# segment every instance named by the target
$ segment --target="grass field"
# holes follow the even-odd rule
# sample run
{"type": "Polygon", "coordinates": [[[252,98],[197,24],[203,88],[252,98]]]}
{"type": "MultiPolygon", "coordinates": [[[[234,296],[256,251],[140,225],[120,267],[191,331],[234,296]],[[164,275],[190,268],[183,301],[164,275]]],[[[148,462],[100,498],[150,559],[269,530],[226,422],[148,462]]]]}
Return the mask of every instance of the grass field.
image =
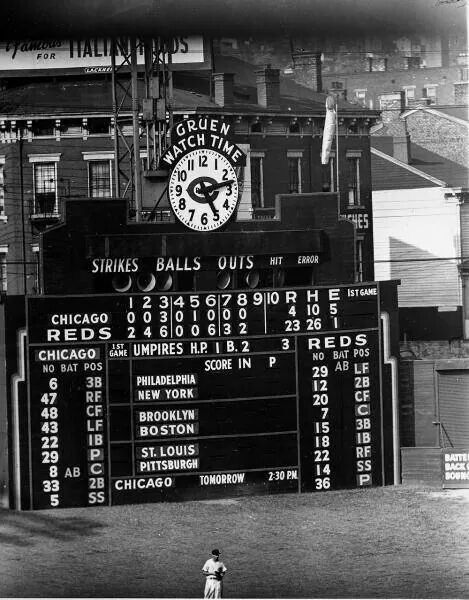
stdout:
{"type": "Polygon", "coordinates": [[[0,597],[202,597],[204,581],[200,570],[212,547],[219,547],[228,569],[223,597],[230,598],[366,598],[469,598],[469,490],[453,491],[404,487],[329,492],[322,494],[285,495],[171,504],[152,504],[105,508],[51,510],[29,513],[0,510],[0,597]]]}

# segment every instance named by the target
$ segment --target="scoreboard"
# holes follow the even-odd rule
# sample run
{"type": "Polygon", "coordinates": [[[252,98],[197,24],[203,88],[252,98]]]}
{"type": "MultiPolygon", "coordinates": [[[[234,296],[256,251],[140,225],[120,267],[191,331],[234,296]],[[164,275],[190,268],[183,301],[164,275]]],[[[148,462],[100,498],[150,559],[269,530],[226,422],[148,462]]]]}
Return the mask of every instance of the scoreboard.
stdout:
{"type": "Polygon", "coordinates": [[[25,376],[25,401],[15,400],[16,421],[18,506],[34,509],[57,507],[109,505],[283,492],[314,492],[393,483],[393,444],[386,342],[382,328],[383,296],[387,281],[333,286],[178,292],[30,296],[26,298],[25,376]]]}

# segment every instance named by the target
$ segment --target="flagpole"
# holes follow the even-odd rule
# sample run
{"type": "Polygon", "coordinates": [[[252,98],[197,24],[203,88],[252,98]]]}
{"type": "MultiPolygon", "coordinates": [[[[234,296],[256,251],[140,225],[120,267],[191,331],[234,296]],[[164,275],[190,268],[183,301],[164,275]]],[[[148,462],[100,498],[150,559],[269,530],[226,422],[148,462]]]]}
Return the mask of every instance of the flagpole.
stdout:
{"type": "Polygon", "coordinates": [[[339,173],[339,138],[338,115],[338,99],[336,95],[335,125],[336,139],[336,183],[337,203],[338,219],[340,219],[341,214],[340,205],[340,196],[339,173]]]}
{"type": "Polygon", "coordinates": [[[336,95],[330,93],[326,99],[326,112],[324,124],[321,155],[321,165],[329,165],[330,173],[330,187],[335,189],[337,196],[337,218],[340,219],[340,193],[339,170],[339,155],[338,132],[338,99],[336,95]],[[335,177],[336,181],[334,187],[334,182],[333,163],[331,163],[331,149],[334,137],[335,132],[336,151],[336,172],[335,177]]]}

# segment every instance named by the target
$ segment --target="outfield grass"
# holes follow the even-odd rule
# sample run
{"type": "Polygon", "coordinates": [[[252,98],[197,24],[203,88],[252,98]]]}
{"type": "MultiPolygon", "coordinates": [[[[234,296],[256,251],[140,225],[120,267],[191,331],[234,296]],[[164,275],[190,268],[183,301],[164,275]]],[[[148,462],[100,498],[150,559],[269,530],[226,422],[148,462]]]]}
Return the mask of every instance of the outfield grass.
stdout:
{"type": "Polygon", "coordinates": [[[323,598],[327,597],[358,598],[469,598],[469,491],[456,492],[421,488],[390,487],[375,489],[342,491],[319,494],[288,495],[170,504],[157,504],[102,508],[52,510],[29,513],[0,511],[0,597],[201,597],[204,583],[200,570],[211,548],[219,547],[228,569],[225,584],[225,598],[323,598]]]}

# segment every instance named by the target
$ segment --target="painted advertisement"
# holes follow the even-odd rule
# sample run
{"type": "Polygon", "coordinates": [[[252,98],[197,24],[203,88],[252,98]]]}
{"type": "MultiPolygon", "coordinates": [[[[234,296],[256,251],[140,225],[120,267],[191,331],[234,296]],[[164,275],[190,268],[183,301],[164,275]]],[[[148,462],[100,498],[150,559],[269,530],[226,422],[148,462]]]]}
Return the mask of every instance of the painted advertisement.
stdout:
{"type": "MultiPolygon", "coordinates": [[[[101,38],[88,38],[69,40],[13,40],[0,43],[0,76],[22,76],[31,71],[36,75],[41,74],[50,74],[50,70],[74,73],[103,73],[111,71],[111,62],[112,44],[111,39],[101,38]]],[[[204,47],[204,40],[202,36],[179,36],[171,39],[166,46],[166,62],[170,64],[172,69],[176,70],[184,68],[208,68],[207,60],[208,55],[204,47]]],[[[129,54],[130,50],[130,38],[121,37],[116,39],[116,61],[119,65],[119,58],[129,54]]],[[[144,49],[137,39],[137,63],[144,66],[144,49]]]]}

